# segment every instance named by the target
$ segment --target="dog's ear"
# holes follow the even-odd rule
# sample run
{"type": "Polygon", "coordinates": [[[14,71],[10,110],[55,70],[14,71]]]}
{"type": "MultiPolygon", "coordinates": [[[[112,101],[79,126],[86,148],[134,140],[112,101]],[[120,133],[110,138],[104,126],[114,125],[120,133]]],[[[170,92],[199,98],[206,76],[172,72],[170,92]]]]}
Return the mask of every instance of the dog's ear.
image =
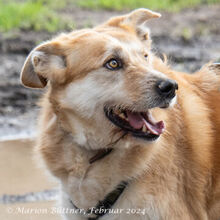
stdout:
{"type": "Polygon", "coordinates": [[[215,72],[215,74],[220,75],[220,63],[218,62],[214,62],[216,63],[211,63],[208,65],[208,69],[215,72]]]}
{"type": "Polygon", "coordinates": [[[141,25],[146,22],[146,21],[150,19],[157,18],[161,17],[161,14],[152,11],[148,9],[140,8],[142,9],[137,9],[126,15],[125,16],[124,23],[129,25],[133,27],[137,27],[141,25]]]}
{"type": "Polygon", "coordinates": [[[154,12],[148,9],[142,8],[134,10],[130,13],[123,16],[114,17],[108,21],[107,25],[114,26],[116,26],[124,28],[128,27],[128,29],[131,29],[135,31],[140,38],[144,40],[148,40],[149,31],[147,27],[146,29],[145,22],[147,21],[154,18],[158,18],[161,17],[161,14],[156,12],[154,12]]]}
{"type": "Polygon", "coordinates": [[[195,77],[195,84],[199,84],[200,87],[203,88],[204,91],[208,92],[212,90],[216,90],[220,91],[220,63],[216,63],[210,62],[209,63],[204,65],[199,71],[192,75],[196,76],[195,77]]]}
{"type": "Polygon", "coordinates": [[[58,44],[50,42],[47,42],[37,47],[31,51],[24,64],[21,73],[21,81],[24,86],[32,88],[42,88],[46,86],[48,80],[53,80],[55,75],[61,76],[63,72],[65,72],[66,67],[65,62],[64,56],[60,53],[61,51],[58,44]]]}

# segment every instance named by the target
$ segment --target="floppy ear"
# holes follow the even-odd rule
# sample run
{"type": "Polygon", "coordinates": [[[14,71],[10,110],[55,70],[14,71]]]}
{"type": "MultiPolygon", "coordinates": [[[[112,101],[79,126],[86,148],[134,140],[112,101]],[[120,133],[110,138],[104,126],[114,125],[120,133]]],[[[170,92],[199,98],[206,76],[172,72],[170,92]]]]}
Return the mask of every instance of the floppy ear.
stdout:
{"type": "Polygon", "coordinates": [[[54,76],[56,75],[61,76],[63,72],[65,72],[66,67],[64,57],[60,54],[60,50],[56,47],[57,45],[50,42],[47,42],[37,47],[31,51],[24,64],[21,73],[21,81],[24,86],[32,88],[42,88],[46,86],[48,80],[53,80],[54,76]]]}
{"type": "Polygon", "coordinates": [[[154,12],[148,9],[142,8],[138,9],[137,9],[126,15],[122,16],[120,16],[110,19],[108,23],[107,24],[111,26],[118,26],[123,28],[129,27],[136,31],[137,35],[143,39],[143,40],[147,40],[148,38],[149,31],[147,27],[146,29],[145,22],[147,21],[154,18],[158,18],[161,17],[161,14],[156,12],[154,12]]]}

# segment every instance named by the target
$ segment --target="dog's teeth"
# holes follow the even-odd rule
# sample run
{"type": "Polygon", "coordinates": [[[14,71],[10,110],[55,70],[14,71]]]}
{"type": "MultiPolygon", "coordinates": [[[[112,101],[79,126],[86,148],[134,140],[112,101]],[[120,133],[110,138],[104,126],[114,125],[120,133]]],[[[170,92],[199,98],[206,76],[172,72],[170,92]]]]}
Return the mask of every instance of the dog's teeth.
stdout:
{"type": "Polygon", "coordinates": [[[144,125],[142,129],[143,132],[147,132],[147,129],[145,125],[144,125]]]}
{"type": "Polygon", "coordinates": [[[119,116],[124,119],[126,119],[124,113],[120,113],[119,116]]]}
{"type": "Polygon", "coordinates": [[[115,110],[115,113],[118,115],[120,115],[120,111],[119,110],[115,110]]]}

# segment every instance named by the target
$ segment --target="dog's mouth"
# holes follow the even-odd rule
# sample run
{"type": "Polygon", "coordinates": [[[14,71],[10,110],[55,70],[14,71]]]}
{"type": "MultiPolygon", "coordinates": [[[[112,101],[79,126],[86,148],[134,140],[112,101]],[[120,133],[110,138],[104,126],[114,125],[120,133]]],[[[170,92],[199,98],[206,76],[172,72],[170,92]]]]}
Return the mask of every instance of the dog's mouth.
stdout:
{"type": "Polygon", "coordinates": [[[142,138],[149,141],[153,141],[157,139],[163,132],[165,128],[164,123],[165,122],[161,121],[157,122],[153,117],[149,110],[145,112],[133,112],[128,110],[124,110],[120,111],[121,110],[115,110],[107,108],[103,108],[107,118],[115,125],[125,131],[125,132],[130,133],[135,137],[142,138]]]}

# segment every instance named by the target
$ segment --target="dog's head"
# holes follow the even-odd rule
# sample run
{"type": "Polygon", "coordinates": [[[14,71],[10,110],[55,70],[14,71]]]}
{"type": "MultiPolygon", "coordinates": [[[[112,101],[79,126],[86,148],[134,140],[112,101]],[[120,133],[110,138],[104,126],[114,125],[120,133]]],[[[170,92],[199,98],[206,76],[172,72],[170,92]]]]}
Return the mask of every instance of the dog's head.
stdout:
{"type": "Polygon", "coordinates": [[[136,141],[142,140],[147,141],[154,141],[161,135],[164,129],[164,125],[162,121],[159,122],[155,121],[150,112],[152,108],[159,107],[163,108],[168,106],[174,98],[177,84],[162,73],[156,70],[152,65],[154,57],[150,49],[150,41],[149,32],[144,23],[149,19],[161,17],[159,14],[146,9],[138,9],[126,15],[112,18],[107,22],[93,29],[89,29],[77,31],[67,34],[63,34],[50,41],[43,44],[34,49],[28,57],[24,65],[21,76],[21,81],[25,86],[35,88],[44,88],[49,81],[49,100],[54,108],[58,106],[60,111],[56,114],[62,114],[62,120],[63,126],[69,127],[77,143],[86,147],[95,148],[105,147],[123,137],[123,140],[136,141]]]}

